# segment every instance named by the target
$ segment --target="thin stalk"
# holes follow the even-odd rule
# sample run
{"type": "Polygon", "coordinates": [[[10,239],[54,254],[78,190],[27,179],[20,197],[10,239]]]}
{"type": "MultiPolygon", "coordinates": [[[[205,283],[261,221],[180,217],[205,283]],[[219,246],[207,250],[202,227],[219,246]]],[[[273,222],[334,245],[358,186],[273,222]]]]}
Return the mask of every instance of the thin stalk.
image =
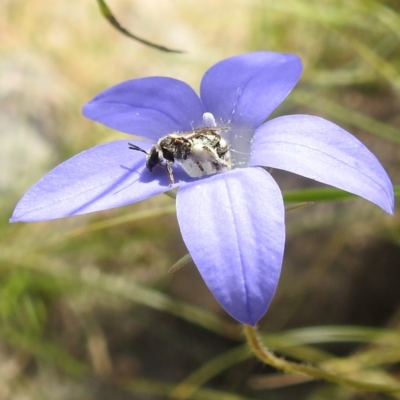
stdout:
{"type": "Polygon", "coordinates": [[[357,389],[365,391],[371,391],[391,393],[396,392],[400,392],[400,385],[396,385],[373,383],[361,381],[345,377],[341,375],[313,366],[285,360],[276,356],[266,348],[264,347],[258,334],[254,327],[247,325],[243,325],[244,331],[248,344],[255,355],[258,358],[264,363],[284,372],[306,375],[315,379],[321,379],[340,385],[345,385],[357,389]]]}

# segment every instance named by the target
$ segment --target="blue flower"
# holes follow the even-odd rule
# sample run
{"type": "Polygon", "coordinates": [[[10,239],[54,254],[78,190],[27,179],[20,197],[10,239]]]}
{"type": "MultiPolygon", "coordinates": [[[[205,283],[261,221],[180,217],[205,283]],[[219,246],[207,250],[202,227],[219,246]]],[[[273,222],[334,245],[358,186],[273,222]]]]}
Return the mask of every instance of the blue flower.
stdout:
{"type": "Polygon", "coordinates": [[[340,127],[319,117],[304,115],[291,115],[264,121],[290,92],[299,79],[302,69],[298,56],[271,52],[256,52],[237,56],[221,61],[209,69],[202,79],[199,96],[185,83],[171,78],[153,77],[126,81],[102,92],[84,107],[83,114],[114,129],[145,138],[149,141],[123,140],[102,144],[79,154],[55,168],[29,190],[17,205],[11,221],[40,221],[123,206],[171,190],[170,181],[164,168],[154,168],[151,173],[146,167],[146,156],[139,151],[128,150],[128,142],[148,152],[163,136],[176,132],[186,132],[206,126],[228,127],[230,131],[219,131],[230,145],[232,169],[199,178],[188,176],[178,163],[172,164],[173,176],[179,189],[176,200],[177,216],[183,239],[204,280],[217,300],[234,319],[253,326],[265,313],[275,292],[281,269],[285,237],[284,206],[280,189],[264,167],[283,169],[356,194],[374,203],[390,214],[394,211],[393,185],[378,160],[361,142],[340,127]]]}

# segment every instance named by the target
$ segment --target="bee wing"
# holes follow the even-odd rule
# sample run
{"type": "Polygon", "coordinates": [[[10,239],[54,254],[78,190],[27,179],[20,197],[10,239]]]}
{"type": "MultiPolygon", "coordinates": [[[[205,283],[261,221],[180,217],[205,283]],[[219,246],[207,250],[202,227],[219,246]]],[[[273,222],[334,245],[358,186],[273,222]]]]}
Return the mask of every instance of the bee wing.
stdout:
{"type": "Polygon", "coordinates": [[[213,127],[207,127],[199,128],[189,131],[180,133],[181,136],[186,138],[187,139],[192,139],[205,135],[213,134],[214,135],[218,135],[220,131],[227,131],[231,129],[230,127],[226,126],[217,126],[213,127]]]}

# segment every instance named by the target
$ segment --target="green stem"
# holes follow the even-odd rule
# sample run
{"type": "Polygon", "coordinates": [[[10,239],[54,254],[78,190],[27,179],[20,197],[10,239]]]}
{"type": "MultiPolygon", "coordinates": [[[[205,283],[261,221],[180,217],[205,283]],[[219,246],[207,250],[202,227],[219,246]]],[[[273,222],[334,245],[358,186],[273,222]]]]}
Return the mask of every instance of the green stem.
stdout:
{"type": "Polygon", "coordinates": [[[123,34],[145,45],[156,49],[161,51],[173,53],[184,53],[181,51],[168,48],[154,43],[144,39],[132,33],[122,26],[114,16],[104,0],[96,0],[100,9],[101,14],[108,20],[113,27],[123,34]]]}
{"type": "Polygon", "coordinates": [[[247,325],[243,325],[245,334],[248,344],[253,352],[262,362],[282,371],[290,373],[295,373],[309,376],[315,379],[321,379],[340,385],[344,385],[361,390],[367,391],[388,392],[400,392],[400,385],[396,385],[373,383],[347,378],[341,375],[313,366],[285,360],[274,355],[274,354],[264,347],[258,334],[254,327],[247,325]]]}

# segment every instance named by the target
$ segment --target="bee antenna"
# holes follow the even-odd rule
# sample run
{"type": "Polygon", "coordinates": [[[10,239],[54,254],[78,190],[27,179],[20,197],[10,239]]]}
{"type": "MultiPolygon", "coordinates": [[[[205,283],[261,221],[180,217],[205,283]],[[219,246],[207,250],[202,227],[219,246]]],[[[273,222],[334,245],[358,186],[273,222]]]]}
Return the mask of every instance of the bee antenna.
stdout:
{"type": "Polygon", "coordinates": [[[131,143],[128,143],[128,148],[132,150],[140,151],[146,154],[148,154],[148,152],[141,148],[131,143]]]}

